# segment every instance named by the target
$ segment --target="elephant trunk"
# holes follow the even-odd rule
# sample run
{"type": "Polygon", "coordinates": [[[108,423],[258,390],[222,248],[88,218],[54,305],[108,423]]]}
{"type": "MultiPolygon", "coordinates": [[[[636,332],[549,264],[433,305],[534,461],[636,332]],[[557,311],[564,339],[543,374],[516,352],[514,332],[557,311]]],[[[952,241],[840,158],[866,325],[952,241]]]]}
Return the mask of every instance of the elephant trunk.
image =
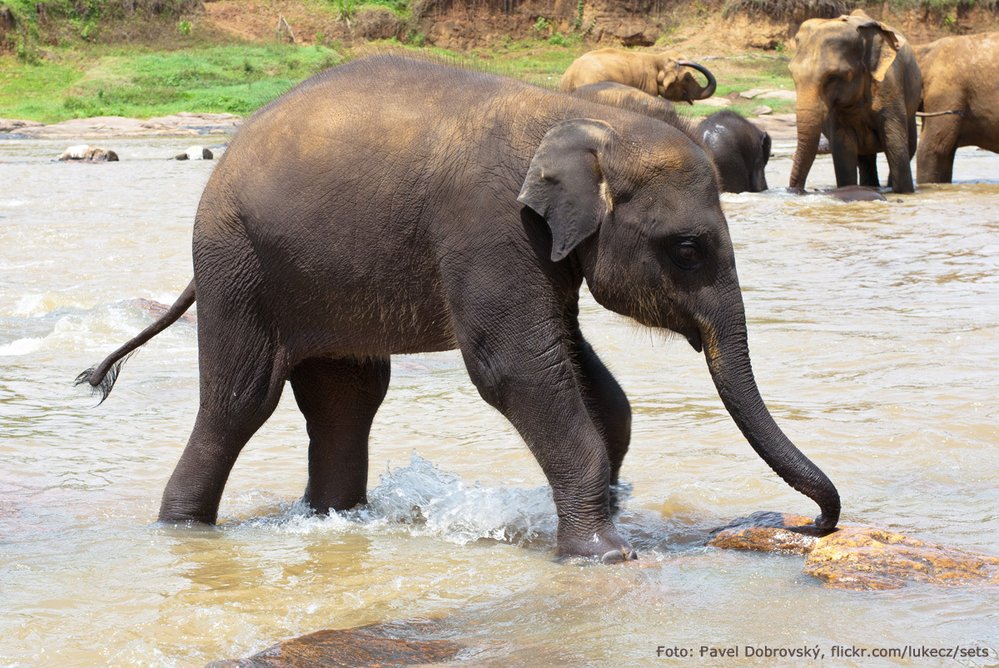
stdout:
{"type": "Polygon", "coordinates": [[[822,129],[822,123],[824,116],[824,106],[816,100],[809,102],[805,100],[799,100],[796,117],[797,131],[797,144],[789,184],[792,189],[803,189],[808,175],[817,153],[822,129]]]}
{"type": "MultiPolygon", "coordinates": [[[[815,525],[822,529],[834,529],[840,516],[840,500],[838,492],[828,477],[795,446],[780,429],[769,412],[758,390],[750,362],[746,330],[745,317],[741,309],[737,309],[738,316],[732,318],[721,327],[711,325],[701,326],[706,360],[718,393],[729,413],[753,448],[776,474],[792,487],[817,503],[822,513],[815,519],[815,525]]],[[[741,307],[741,294],[737,298],[741,307]]]]}
{"type": "Polygon", "coordinates": [[[706,85],[702,88],[698,96],[692,99],[701,100],[709,98],[715,93],[717,85],[716,79],[710,70],[696,62],[684,60],[677,61],[679,65],[689,67],[698,71],[706,77],[707,81],[706,85]]]}

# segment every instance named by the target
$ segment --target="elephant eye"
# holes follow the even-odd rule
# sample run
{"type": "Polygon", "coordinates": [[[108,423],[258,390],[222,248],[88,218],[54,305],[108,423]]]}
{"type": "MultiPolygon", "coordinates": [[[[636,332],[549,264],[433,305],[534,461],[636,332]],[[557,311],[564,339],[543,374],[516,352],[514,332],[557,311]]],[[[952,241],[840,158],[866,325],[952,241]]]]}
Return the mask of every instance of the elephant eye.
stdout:
{"type": "Polygon", "coordinates": [[[701,265],[701,256],[697,241],[693,238],[688,237],[677,240],[670,246],[669,253],[671,259],[675,265],[684,270],[691,271],[698,269],[701,265]]]}

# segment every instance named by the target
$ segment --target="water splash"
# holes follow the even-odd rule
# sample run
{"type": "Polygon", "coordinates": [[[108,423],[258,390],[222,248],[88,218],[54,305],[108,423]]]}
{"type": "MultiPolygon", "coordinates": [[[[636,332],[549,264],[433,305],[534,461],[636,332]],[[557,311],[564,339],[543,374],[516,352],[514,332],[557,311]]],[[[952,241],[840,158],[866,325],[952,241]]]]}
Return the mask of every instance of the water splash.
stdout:
{"type": "Polygon", "coordinates": [[[276,527],[281,531],[295,534],[364,532],[386,530],[403,530],[415,536],[433,536],[461,545],[481,540],[491,540],[519,545],[537,542],[554,544],[557,522],[555,508],[548,486],[535,488],[485,487],[479,483],[467,484],[456,474],[444,471],[414,451],[407,466],[388,470],[380,476],[379,484],[368,492],[368,503],[365,507],[328,515],[316,515],[302,502],[287,504],[275,515],[236,522],[237,526],[276,527]]]}

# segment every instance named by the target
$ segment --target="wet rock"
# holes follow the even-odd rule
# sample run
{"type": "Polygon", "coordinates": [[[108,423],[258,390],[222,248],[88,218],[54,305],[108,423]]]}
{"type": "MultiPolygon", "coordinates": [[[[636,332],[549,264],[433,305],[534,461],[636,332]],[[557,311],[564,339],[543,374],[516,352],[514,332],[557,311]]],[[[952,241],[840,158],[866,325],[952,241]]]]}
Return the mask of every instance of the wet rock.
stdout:
{"type": "Polygon", "coordinates": [[[993,557],[929,543],[895,533],[870,527],[846,527],[819,541],[806,560],[804,572],[822,580],[830,587],[849,589],[896,589],[912,581],[941,585],[986,583],[999,586],[999,557],[993,557]]]}
{"type": "Polygon", "coordinates": [[[208,664],[209,668],[285,668],[339,666],[388,666],[421,665],[447,662],[454,659],[463,647],[449,640],[425,637],[437,627],[433,622],[419,621],[408,621],[371,625],[348,629],[320,631],[282,642],[246,659],[217,661],[208,664]]]}
{"type": "Polygon", "coordinates": [[[751,515],[717,531],[707,545],[720,548],[796,554],[805,555],[804,572],[820,580],[829,587],[862,590],[899,588],[911,582],[921,582],[939,585],[999,584],[999,558],[925,542],[900,534],[872,527],[842,525],[834,532],[822,535],[806,517],[763,512],[751,515]]]}
{"type": "Polygon", "coordinates": [[[206,147],[200,146],[190,146],[183,152],[174,156],[174,160],[212,160],[214,156],[213,152],[206,147]]]}
{"type": "Polygon", "coordinates": [[[741,518],[726,527],[720,529],[708,543],[709,546],[727,549],[803,554],[810,552],[818,541],[818,531],[809,518],[799,516],[768,512],[757,512],[745,518],[741,518]]]}
{"type": "Polygon", "coordinates": [[[100,147],[83,144],[68,147],[59,157],[58,160],[63,161],[96,162],[112,162],[119,161],[118,155],[114,151],[100,147]]]}
{"type": "Polygon", "coordinates": [[[864,186],[844,186],[838,188],[826,190],[820,190],[817,194],[825,195],[841,201],[848,202],[887,201],[887,198],[875,188],[864,186]]]}

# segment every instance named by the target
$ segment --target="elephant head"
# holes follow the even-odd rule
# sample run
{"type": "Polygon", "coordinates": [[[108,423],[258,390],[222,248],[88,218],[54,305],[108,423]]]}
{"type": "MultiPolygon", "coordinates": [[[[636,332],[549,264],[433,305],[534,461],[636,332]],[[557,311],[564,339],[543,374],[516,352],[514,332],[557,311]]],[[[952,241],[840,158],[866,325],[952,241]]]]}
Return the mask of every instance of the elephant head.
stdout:
{"type": "Polygon", "coordinates": [[[694,100],[701,100],[709,98],[714,94],[717,84],[715,77],[706,67],[695,62],[662,57],[660,61],[657,74],[658,94],[666,99],[677,102],[686,102],[691,105],[694,100]],[[691,69],[703,74],[707,80],[703,86],[697,81],[691,69]]]}
{"type": "Polygon", "coordinates": [[[560,91],[571,92],[582,86],[604,82],[614,82],[639,89],[652,96],[660,96],[675,102],[706,99],[715,93],[716,81],[712,73],[702,65],[690,61],[674,59],[671,55],[614,48],[604,48],[588,52],[576,59],[567,69],[560,81],[560,91]],[[702,73],[706,79],[704,86],[698,83],[691,70],[702,73]]]}
{"type": "Polygon", "coordinates": [[[894,62],[904,39],[893,29],[857,10],[850,15],[832,19],[811,19],[803,22],[796,36],[797,51],[789,64],[797,95],[797,145],[789,186],[798,189],[803,188],[818,148],[823,125],[830,114],[869,107],[888,71],[894,62]]]}
{"type": "Polygon", "coordinates": [[[548,131],[534,155],[518,199],[546,222],[552,237],[551,260],[560,261],[575,253],[593,297],[602,305],[650,327],[666,329],[684,336],[695,350],[703,352],[720,398],[749,443],[771,468],[792,487],[814,500],[821,509],[816,526],[834,528],[840,513],[839,493],[822,471],[800,452],[778,427],[760,396],[750,362],[745,313],[728,226],[720,205],[713,166],[704,151],[679,131],[654,121],[630,130],[626,142],[607,122],[585,119],[562,121],[548,131]]]}

